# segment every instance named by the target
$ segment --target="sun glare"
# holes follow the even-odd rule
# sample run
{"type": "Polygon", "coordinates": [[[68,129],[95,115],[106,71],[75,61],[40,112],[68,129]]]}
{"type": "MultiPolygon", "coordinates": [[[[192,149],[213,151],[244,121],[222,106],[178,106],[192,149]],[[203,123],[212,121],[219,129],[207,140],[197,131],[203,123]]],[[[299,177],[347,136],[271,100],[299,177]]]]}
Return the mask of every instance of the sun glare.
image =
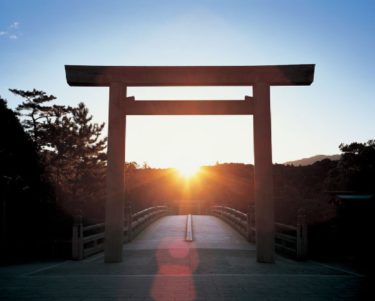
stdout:
{"type": "Polygon", "coordinates": [[[180,175],[188,179],[193,177],[199,172],[200,168],[200,166],[192,164],[184,164],[186,165],[181,165],[177,167],[176,168],[180,175]]]}

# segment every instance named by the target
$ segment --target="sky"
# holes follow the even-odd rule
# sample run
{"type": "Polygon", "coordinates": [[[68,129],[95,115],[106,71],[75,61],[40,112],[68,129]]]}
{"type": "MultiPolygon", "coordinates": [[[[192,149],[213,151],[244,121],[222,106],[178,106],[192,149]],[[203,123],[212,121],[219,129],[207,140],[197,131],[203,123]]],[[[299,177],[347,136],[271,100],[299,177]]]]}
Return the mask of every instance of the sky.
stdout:
{"type": "MultiPolygon", "coordinates": [[[[88,107],[96,122],[107,122],[108,108],[108,88],[88,87],[70,87],[66,82],[64,65],[182,66],[197,65],[251,65],[316,64],[314,81],[311,86],[271,87],[272,138],[273,162],[279,163],[320,154],[337,154],[339,143],[364,142],[375,138],[375,104],[373,94],[375,83],[375,1],[307,0],[196,0],[182,1],[151,0],[123,1],[86,0],[41,1],[0,0],[0,95],[7,100],[10,107],[14,108],[22,101],[9,93],[8,88],[28,90],[35,88],[56,96],[59,104],[75,105],[83,101],[88,107]]],[[[175,167],[182,164],[197,165],[230,162],[253,163],[253,147],[252,116],[128,116],[127,121],[126,144],[126,161],[146,162],[153,167],[175,167]]],[[[128,88],[128,95],[141,99],[187,99],[240,99],[252,93],[251,86],[236,88],[168,88],[164,89],[128,88]]]]}

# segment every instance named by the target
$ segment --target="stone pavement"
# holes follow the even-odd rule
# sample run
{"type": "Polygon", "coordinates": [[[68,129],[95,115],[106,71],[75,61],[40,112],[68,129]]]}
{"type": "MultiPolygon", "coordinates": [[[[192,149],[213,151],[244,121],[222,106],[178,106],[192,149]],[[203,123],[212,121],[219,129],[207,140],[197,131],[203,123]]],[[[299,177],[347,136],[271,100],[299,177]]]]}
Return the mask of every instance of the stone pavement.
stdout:
{"type": "Polygon", "coordinates": [[[215,217],[205,216],[193,216],[194,237],[195,241],[190,243],[183,241],[186,216],[167,216],[157,221],[132,241],[124,246],[124,259],[122,263],[104,264],[102,253],[82,261],[70,261],[13,266],[0,268],[0,300],[85,300],[154,300],[158,301],[181,300],[289,300],[375,300],[364,294],[371,284],[366,277],[349,270],[312,261],[300,262],[278,257],[275,264],[261,264],[256,262],[255,246],[246,242],[241,236],[226,224],[215,217]]]}

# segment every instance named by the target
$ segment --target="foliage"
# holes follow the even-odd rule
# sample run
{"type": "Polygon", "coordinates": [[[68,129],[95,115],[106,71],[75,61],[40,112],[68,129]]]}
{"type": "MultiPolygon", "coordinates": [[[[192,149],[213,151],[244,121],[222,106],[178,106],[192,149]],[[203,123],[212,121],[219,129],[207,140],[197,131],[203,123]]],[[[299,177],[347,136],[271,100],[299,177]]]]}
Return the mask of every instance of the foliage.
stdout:
{"type": "Polygon", "coordinates": [[[54,122],[50,124],[47,139],[48,147],[44,152],[50,176],[58,188],[60,193],[63,197],[69,210],[81,210],[87,218],[92,209],[91,207],[97,205],[104,206],[97,201],[104,202],[104,191],[106,156],[104,152],[106,145],[106,139],[101,139],[100,135],[104,125],[91,124],[92,116],[88,116],[88,110],[82,102],[77,107],[68,109],[66,113],[55,118],[54,122]]]}
{"type": "Polygon", "coordinates": [[[21,97],[23,101],[14,112],[7,108],[6,101],[0,97],[0,112],[1,142],[0,147],[1,241],[2,258],[6,260],[25,258],[30,255],[45,256],[57,253],[65,245],[57,245],[56,241],[68,241],[71,235],[71,215],[79,210],[87,219],[102,220],[105,195],[105,176],[106,156],[104,152],[107,139],[100,136],[105,124],[94,124],[87,108],[82,102],[76,107],[49,104],[57,98],[38,90],[27,91],[12,89],[13,94],[21,97]]]}
{"type": "Polygon", "coordinates": [[[26,91],[14,89],[9,89],[12,93],[19,96],[25,100],[17,107],[17,112],[21,113],[22,118],[21,122],[25,130],[30,136],[34,142],[39,152],[42,149],[48,129],[46,126],[48,122],[53,114],[53,110],[57,110],[59,107],[47,106],[45,104],[57,98],[52,95],[48,95],[44,92],[38,90],[26,91]]]}
{"type": "Polygon", "coordinates": [[[7,108],[6,101],[0,97],[0,129],[1,133],[0,148],[0,164],[1,226],[1,248],[2,258],[17,257],[23,249],[28,249],[27,254],[31,256],[37,253],[41,253],[45,248],[43,243],[51,239],[54,220],[56,220],[56,208],[52,188],[49,182],[45,177],[43,167],[40,161],[35,145],[27,133],[26,134],[13,111],[7,108]]]}
{"type": "Polygon", "coordinates": [[[37,146],[38,151],[44,164],[48,177],[54,185],[59,204],[70,214],[80,211],[88,218],[98,219],[96,205],[103,209],[105,193],[105,174],[106,156],[104,152],[106,145],[106,138],[101,138],[101,133],[105,124],[92,123],[92,119],[86,106],[82,103],[75,107],[48,104],[57,98],[39,90],[27,91],[11,89],[11,91],[25,100],[16,108],[21,116],[22,123],[28,133],[37,146]]]}
{"type": "Polygon", "coordinates": [[[365,143],[360,143],[354,142],[350,144],[340,144],[339,148],[343,152],[340,161],[336,168],[332,169],[328,178],[327,179],[327,185],[330,191],[349,191],[374,194],[375,192],[375,140],[370,140],[365,143]]]}

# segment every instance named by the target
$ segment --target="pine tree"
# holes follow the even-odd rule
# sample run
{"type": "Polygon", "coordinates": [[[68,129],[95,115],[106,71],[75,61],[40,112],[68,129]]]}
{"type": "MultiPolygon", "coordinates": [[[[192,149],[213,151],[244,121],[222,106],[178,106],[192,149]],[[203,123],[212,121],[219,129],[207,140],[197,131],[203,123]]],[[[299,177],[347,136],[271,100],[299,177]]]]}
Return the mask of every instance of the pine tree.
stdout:
{"type": "MultiPolygon", "coordinates": [[[[98,199],[104,200],[106,156],[104,152],[106,148],[106,138],[101,138],[101,133],[105,124],[91,124],[92,119],[86,106],[81,102],[78,107],[71,109],[71,117],[63,119],[64,128],[69,128],[69,133],[65,133],[64,138],[68,138],[69,144],[66,157],[68,160],[65,165],[69,170],[69,176],[66,180],[69,190],[69,197],[72,203],[80,207],[79,209],[86,211],[91,210],[90,206],[98,199]]],[[[66,145],[66,141],[59,141],[66,145]]]]}
{"type": "Polygon", "coordinates": [[[97,215],[104,202],[106,156],[104,152],[107,139],[100,136],[105,124],[92,123],[92,118],[87,107],[82,103],[75,107],[56,105],[48,105],[55,97],[39,90],[27,91],[11,89],[13,93],[22,97],[26,100],[17,107],[23,126],[37,146],[38,151],[45,165],[48,176],[54,184],[59,203],[72,214],[78,210],[83,211],[90,215],[97,215]]]}
{"type": "Polygon", "coordinates": [[[48,95],[44,92],[38,90],[26,91],[14,89],[9,89],[12,93],[19,96],[23,98],[24,100],[16,109],[18,113],[20,113],[22,117],[21,121],[24,128],[36,145],[38,151],[42,148],[44,140],[44,136],[46,129],[45,125],[50,117],[52,108],[51,106],[48,106],[45,104],[57,98],[52,95],[48,95]]]}

